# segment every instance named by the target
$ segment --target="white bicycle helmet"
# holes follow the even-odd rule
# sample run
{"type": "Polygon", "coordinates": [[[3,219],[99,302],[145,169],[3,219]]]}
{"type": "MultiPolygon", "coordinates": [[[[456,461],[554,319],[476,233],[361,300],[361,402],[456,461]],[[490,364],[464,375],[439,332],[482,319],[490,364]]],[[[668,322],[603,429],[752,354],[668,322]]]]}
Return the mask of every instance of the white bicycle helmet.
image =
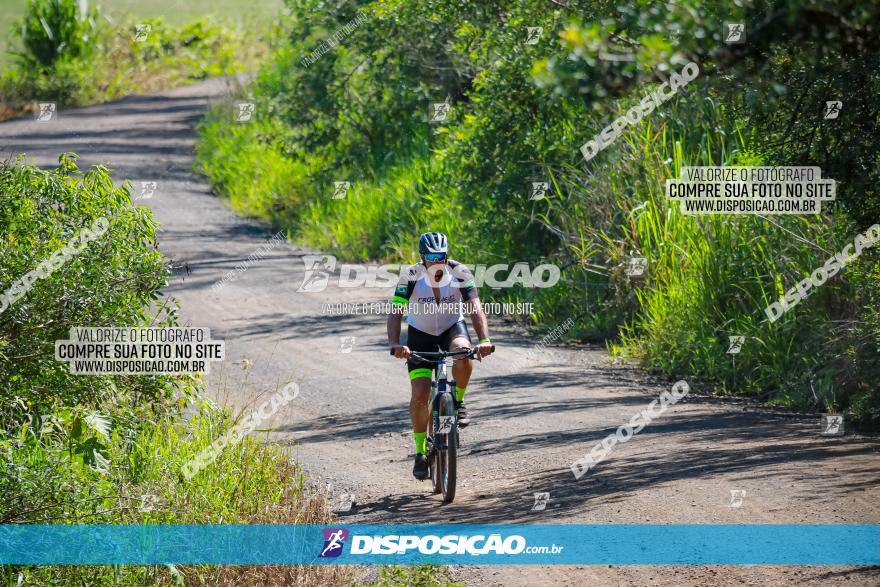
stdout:
{"type": "Polygon", "coordinates": [[[445,234],[437,232],[429,232],[421,235],[419,239],[419,253],[423,255],[429,253],[448,253],[448,240],[445,234]]]}

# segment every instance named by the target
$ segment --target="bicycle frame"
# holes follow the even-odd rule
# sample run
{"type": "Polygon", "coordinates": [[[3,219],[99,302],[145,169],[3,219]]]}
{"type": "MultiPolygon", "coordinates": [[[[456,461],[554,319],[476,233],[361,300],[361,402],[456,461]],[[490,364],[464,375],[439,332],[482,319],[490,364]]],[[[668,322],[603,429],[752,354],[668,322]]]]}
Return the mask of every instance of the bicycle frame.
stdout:
{"type": "Polygon", "coordinates": [[[455,498],[457,473],[457,450],[460,444],[460,438],[457,425],[457,407],[454,394],[455,384],[449,381],[447,375],[447,359],[451,357],[475,358],[475,348],[457,351],[421,352],[413,352],[409,355],[420,361],[432,364],[431,394],[429,404],[429,418],[428,435],[431,445],[427,452],[434,486],[434,493],[443,493],[444,503],[451,503],[455,498]]]}
{"type": "MultiPolygon", "coordinates": [[[[452,352],[422,353],[414,352],[413,356],[424,361],[433,363],[431,389],[431,394],[429,402],[430,415],[433,425],[432,429],[435,434],[445,434],[446,426],[441,427],[439,417],[439,403],[445,393],[449,393],[454,400],[454,382],[449,381],[447,375],[447,358],[453,357],[473,358],[473,349],[452,352]],[[439,355],[432,361],[430,355],[439,355]]],[[[452,425],[456,424],[453,417],[452,425]]]]}
{"type": "MultiPolygon", "coordinates": [[[[439,408],[439,403],[444,393],[450,393],[454,399],[455,382],[449,382],[447,376],[447,362],[444,357],[434,366],[431,388],[431,395],[429,403],[430,408],[430,416],[433,422],[432,430],[436,439],[437,434],[441,434],[440,430],[445,430],[446,426],[441,427],[440,423],[439,408]]],[[[452,425],[458,424],[453,420],[452,425]]]]}

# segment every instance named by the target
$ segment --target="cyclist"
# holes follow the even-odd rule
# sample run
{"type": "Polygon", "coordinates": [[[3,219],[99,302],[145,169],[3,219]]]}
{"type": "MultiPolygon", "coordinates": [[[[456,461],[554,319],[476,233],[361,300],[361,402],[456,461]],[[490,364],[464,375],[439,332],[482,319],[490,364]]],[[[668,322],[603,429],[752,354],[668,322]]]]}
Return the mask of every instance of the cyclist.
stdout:
{"type": "MultiPolygon", "coordinates": [[[[475,351],[480,359],[494,351],[489,337],[487,319],[481,308],[473,277],[466,266],[448,258],[448,239],[439,231],[421,234],[419,241],[420,263],[411,266],[404,271],[395,291],[392,310],[387,319],[388,340],[395,357],[406,358],[411,384],[410,412],[416,449],[413,475],[420,480],[428,479],[429,468],[426,452],[426,439],[432,365],[410,357],[413,351],[435,352],[439,349],[450,351],[471,349],[471,339],[461,308],[465,305],[479,340],[475,351]],[[400,344],[402,313],[407,310],[407,346],[400,344]]],[[[472,370],[471,359],[454,360],[452,368],[453,378],[456,384],[455,401],[459,426],[466,427],[470,422],[463,400],[472,370]]]]}

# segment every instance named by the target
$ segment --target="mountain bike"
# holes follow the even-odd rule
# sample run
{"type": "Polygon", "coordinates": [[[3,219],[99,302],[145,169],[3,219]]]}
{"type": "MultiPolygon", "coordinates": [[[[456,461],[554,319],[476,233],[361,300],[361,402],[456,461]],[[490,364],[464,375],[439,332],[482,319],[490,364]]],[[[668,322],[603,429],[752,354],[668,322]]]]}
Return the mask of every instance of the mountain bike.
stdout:
{"type": "Polygon", "coordinates": [[[447,368],[446,359],[450,357],[476,358],[474,348],[468,350],[429,352],[412,352],[410,356],[427,363],[433,364],[430,406],[431,411],[428,424],[426,454],[429,460],[430,478],[433,483],[433,492],[437,494],[442,493],[444,503],[451,503],[455,498],[457,473],[457,450],[460,446],[454,397],[455,381],[447,381],[447,368]]]}

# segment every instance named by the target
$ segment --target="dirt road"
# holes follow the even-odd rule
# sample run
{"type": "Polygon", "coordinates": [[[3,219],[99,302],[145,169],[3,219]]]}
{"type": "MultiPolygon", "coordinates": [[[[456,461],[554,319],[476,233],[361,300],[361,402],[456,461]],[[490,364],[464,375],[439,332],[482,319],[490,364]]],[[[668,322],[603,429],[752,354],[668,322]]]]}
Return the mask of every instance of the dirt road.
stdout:
{"type": "MultiPolygon", "coordinates": [[[[880,464],[877,441],[860,437],[827,438],[819,435],[819,416],[789,416],[743,402],[701,399],[699,387],[630,441],[619,445],[596,470],[576,482],[569,466],[670,385],[650,382],[635,370],[612,365],[601,348],[554,348],[541,353],[525,370],[513,366],[538,341],[490,320],[499,353],[476,367],[468,398],[474,424],[463,432],[459,492],[455,503],[445,506],[411,475],[412,442],[408,418],[408,385],[403,364],[388,356],[383,315],[329,314],[323,304],[389,300],[391,289],[340,289],[331,283],[320,293],[297,293],[304,276],[303,250],[280,243],[219,288],[212,286],[266,243],[274,232],[263,224],[236,216],[191,169],[195,137],[192,125],[211,102],[220,99],[229,88],[223,79],[93,107],[60,112],[57,121],[42,124],[25,118],[0,125],[2,156],[26,152],[42,165],[52,165],[62,151],[78,151],[82,164],[106,163],[118,178],[158,182],[153,198],[144,200],[161,222],[160,247],[181,266],[166,293],[180,300],[184,322],[212,328],[213,337],[225,339],[229,360],[211,373],[212,394],[241,408],[293,379],[301,384],[301,396],[275,416],[271,438],[287,446],[338,506],[343,494],[354,494],[356,505],[339,514],[344,522],[714,523],[880,523],[880,464]],[[535,493],[550,493],[546,509],[534,512],[535,493]]],[[[880,585],[880,569],[852,567],[706,566],[460,567],[452,568],[453,577],[472,585],[880,585]]]]}

